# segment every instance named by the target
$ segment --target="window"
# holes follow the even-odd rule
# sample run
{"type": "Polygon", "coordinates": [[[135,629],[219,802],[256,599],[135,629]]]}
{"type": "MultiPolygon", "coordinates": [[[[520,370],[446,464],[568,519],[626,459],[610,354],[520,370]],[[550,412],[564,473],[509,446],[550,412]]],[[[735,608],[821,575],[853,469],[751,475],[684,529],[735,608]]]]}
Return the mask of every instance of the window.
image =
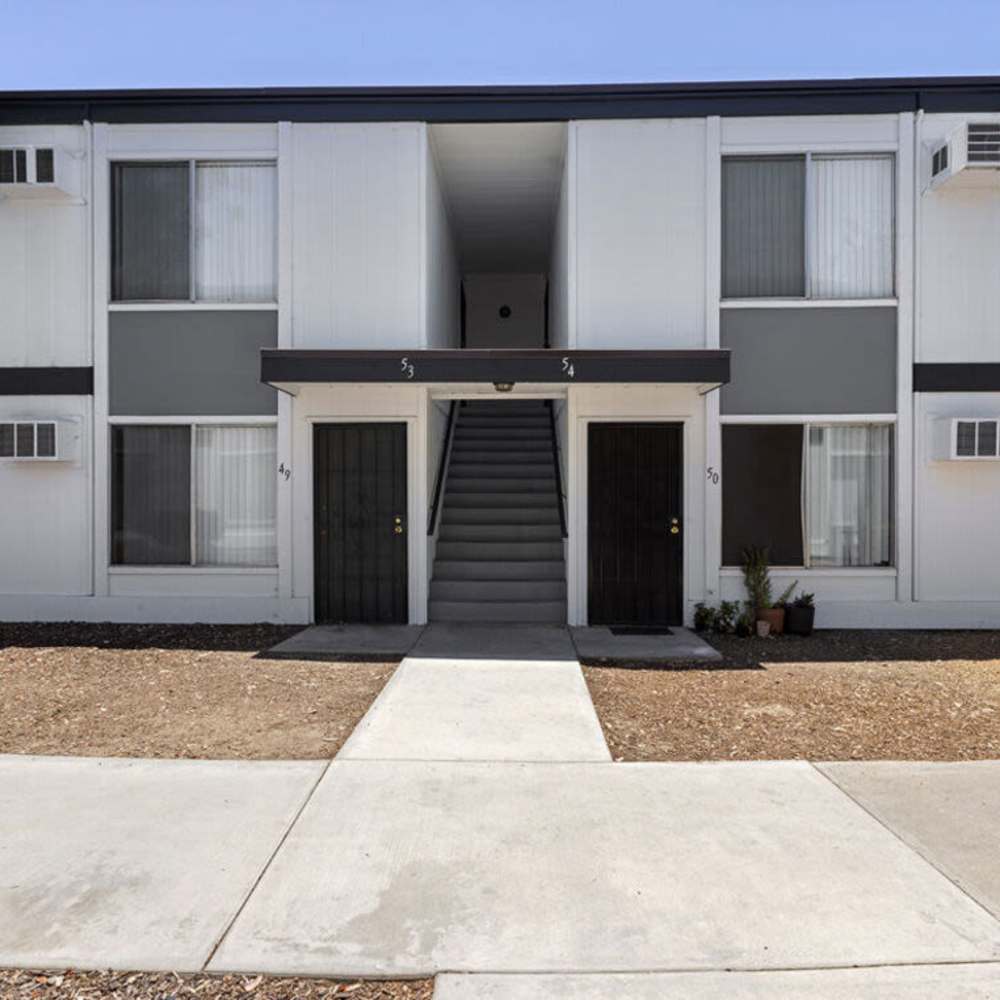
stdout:
{"type": "Polygon", "coordinates": [[[112,299],[122,301],[268,302],[276,300],[277,268],[276,237],[277,209],[276,168],[274,162],[171,162],[116,163],[113,168],[112,227],[112,299]]]}
{"type": "Polygon", "coordinates": [[[723,428],[723,563],[739,566],[743,549],[750,544],[769,547],[772,564],[812,567],[891,566],[894,504],[892,426],[871,424],[812,424],[808,425],[728,425],[723,428]]]}
{"type": "Polygon", "coordinates": [[[112,428],[112,564],[127,565],[272,566],[276,564],[276,431],[275,426],[119,425],[112,428]]]}
{"type": "Polygon", "coordinates": [[[893,295],[894,183],[894,158],[890,155],[853,156],[808,154],[800,156],[723,158],[722,170],[722,295],[727,298],[772,297],[797,298],[881,298],[893,295]]]}

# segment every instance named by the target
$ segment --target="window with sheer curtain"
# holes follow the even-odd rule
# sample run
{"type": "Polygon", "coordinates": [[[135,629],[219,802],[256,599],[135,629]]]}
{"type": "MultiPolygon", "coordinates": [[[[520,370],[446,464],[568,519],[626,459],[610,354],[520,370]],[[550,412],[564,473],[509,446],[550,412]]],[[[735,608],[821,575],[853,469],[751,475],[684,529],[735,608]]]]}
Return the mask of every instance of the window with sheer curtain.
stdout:
{"type": "Polygon", "coordinates": [[[112,175],[112,297],[114,301],[175,301],[243,303],[274,302],[277,296],[277,171],[274,161],[182,161],[114,163],[112,175]]]}
{"type": "Polygon", "coordinates": [[[276,528],[276,427],[268,426],[174,425],[116,425],[112,433],[112,563],[121,565],[273,566],[277,563],[276,528]]]}
{"type": "Polygon", "coordinates": [[[723,427],[723,560],[726,565],[739,565],[743,550],[751,544],[768,548],[774,564],[810,567],[876,567],[892,565],[894,510],[893,458],[893,427],[886,424],[731,425],[723,427]]]}

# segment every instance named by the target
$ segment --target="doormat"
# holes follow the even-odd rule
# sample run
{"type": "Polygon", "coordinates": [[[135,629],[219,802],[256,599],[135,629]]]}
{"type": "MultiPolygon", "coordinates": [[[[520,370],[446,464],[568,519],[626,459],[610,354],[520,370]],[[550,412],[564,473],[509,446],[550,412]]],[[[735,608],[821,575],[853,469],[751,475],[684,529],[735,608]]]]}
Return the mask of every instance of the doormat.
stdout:
{"type": "Polygon", "coordinates": [[[672,635],[673,633],[671,629],[667,627],[643,626],[611,626],[609,630],[614,636],[639,636],[672,635]]]}

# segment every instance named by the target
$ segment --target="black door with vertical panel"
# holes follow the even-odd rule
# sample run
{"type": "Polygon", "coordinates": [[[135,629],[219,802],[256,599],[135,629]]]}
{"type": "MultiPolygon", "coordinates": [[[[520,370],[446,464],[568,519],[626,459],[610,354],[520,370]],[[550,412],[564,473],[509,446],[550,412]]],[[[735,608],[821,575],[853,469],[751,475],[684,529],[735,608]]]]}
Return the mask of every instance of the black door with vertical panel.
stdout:
{"type": "Polygon", "coordinates": [[[669,626],[683,624],[682,425],[659,423],[590,423],[588,447],[588,614],[591,625],[669,626]]]}
{"type": "Polygon", "coordinates": [[[314,426],[314,532],[315,618],[318,623],[406,623],[408,619],[406,425],[401,423],[353,423],[349,424],[319,424],[314,426]]]}

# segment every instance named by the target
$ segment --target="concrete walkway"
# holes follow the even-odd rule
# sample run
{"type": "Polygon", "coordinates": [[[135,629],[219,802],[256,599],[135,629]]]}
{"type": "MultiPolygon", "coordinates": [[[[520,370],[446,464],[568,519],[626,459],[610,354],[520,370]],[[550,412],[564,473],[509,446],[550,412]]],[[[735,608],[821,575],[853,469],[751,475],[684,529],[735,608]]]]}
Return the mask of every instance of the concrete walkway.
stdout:
{"type": "Polygon", "coordinates": [[[987,997],[1000,995],[1000,764],[812,764],[805,763],[611,764],[567,630],[482,632],[428,628],[333,763],[142,761],[0,757],[0,966],[236,971],[351,976],[420,976],[441,973],[437,995],[445,1000],[539,1000],[543,997],[788,998],[987,997]]]}

